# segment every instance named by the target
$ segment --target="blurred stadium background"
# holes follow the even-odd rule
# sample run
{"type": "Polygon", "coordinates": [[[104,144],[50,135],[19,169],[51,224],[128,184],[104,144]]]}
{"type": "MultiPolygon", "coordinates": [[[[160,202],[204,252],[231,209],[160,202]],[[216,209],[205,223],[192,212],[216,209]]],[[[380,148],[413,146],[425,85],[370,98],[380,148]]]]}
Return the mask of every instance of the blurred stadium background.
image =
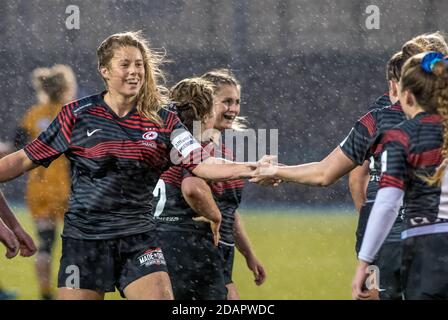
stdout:
{"type": "MultiPolygon", "coordinates": [[[[253,129],[279,129],[279,160],[288,164],[318,161],[344,139],[354,121],[365,112],[369,103],[387,90],[384,67],[387,60],[409,38],[421,33],[447,29],[448,2],[432,0],[375,0],[345,1],[317,0],[313,1],[287,0],[147,0],[100,0],[96,1],[56,0],[6,0],[0,2],[0,60],[1,94],[0,141],[13,140],[17,121],[35,100],[29,75],[34,68],[61,63],[72,65],[77,75],[79,97],[102,90],[102,82],[96,71],[95,49],[103,39],[113,33],[128,30],[143,30],[153,48],[164,48],[170,61],[165,66],[169,86],[185,77],[201,74],[211,68],[222,67],[232,68],[242,84],[242,115],[247,117],[253,129]],[[66,7],[74,4],[80,9],[80,30],[66,29],[66,7]],[[380,30],[367,30],[365,23],[368,16],[365,11],[369,5],[379,6],[380,14],[380,30]]],[[[350,297],[350,281],[354,265],[353,242],[356,216],[352,209],[346,179],[331,187],[324,189],[284,185],[272,192],[249,184],[245,190],[243,206],[247,228],[257,251],[269,271],[269,280],[260,288],[255,288],[243,261],[238,256],[235,278],[241,289],[242,297],[252,299],[344,299],[350,297]]],[[[37,298],[37,289],[31,261],[20,258],[8,262],[0,258],[0,281],[18,290],[23,298],[37,298]]],[[[8,199],[17,204],[20,218],[32,230],[29,218],[23,206],[24,177],[1,187],[8,199]]]]}

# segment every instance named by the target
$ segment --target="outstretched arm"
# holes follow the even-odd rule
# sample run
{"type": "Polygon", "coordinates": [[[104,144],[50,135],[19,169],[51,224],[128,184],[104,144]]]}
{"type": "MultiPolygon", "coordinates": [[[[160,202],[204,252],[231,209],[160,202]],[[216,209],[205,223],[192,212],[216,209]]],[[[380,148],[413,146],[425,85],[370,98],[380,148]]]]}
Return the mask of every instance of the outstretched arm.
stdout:
{"type": "Polygon", "coordinates": [[[245,230],[244,225],[241,219],[240,215],[237,210],[235,213],[235,218],[233,230],[235,239],[235,244],[239,252],[245,257],[248,268],[253,272],[254,276],[254,280],[257,285],[263,284],[266,278],[266,273],[264,268],[257,258],[254,253],[248,236],[245,230]]]}
{"type": "Polygon", "coordinates": [[[210,157],[205,160],[198,165],[192,172],[197,176],[206,180],[219,181],[231,180],[248,178],[252,177],[257,167],[257,163],[238,163],[219,158],[210,157]]]}
{"type": "Polygon", "coordinates": [[[325,187],[332,184],[352,170],[358,165],[346,156],[339,146],[338,146],[325,158],[319,162],[316,162],[293,166],[280,166],[266,165],[257,169],[257,176],[249,181],[258,183],[267,178],[275,178],[291,182],[313,186],[325,187]]]}
{"type": "Polygon", "coordinates": [[[20,176],[24,173],[28,171],[37,167],[38,165],[32,162],[28,157],[23,149],[20,150],[6,156],[0,160],[0,182],[6,182],[20,176]]]}

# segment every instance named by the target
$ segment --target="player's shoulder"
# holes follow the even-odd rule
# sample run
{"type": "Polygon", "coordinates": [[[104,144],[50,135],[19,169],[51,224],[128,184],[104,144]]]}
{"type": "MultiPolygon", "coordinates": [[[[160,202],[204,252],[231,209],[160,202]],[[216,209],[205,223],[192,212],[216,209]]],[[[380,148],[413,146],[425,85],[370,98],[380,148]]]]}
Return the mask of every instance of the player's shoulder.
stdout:
{"type": "Polygon", "coordinates": [[[170,117],[177,117],[177,111],[176,104],[174,103],[169,103],[167,104],[162,106],[158,112],[158,115],[164,120],[169,118],[170,117]]]}
{"type": "Polygon", "coordinates": [[[422,114],[423,115],[418,115],[412,118],[413,119],[408,119],[394,126],[394,129],[400,130],[411,136],[416,133],[417,128],[423,123],[428,122],[437,122],[437,120],[435,119],[440,117],[436,115],[427,118],[422,114]],[[436,121],[432,121],[432,120],[436,120],[436,121]]]}
{"type": "Polygon", "coordinates": [[[379,109],[390,106],[392,104],[388,93],[386,93],[378,97],[369,105],[368,110],[369,111],[377,109],[379,109]]]}
{"type": "Polygon", "coordinates": [[[174,124],[178,122],[178,116],[176,107],[175,103],[169,103],[167,104],[162,106],[158,112],[158,115],[166,126],[170,127],[174,124]]]}
{"type": "Polygon", "coordinates": [[[64,106],[63,105],[63,110],[70,110],[72,114],[77,118],[80,114],[84,113],[91,108],[93,108],[99,105],[103,100],[103,93],[98,93],[96,94],[84,97],[74,101],[70,102],[64,106]]]}
{"type": "Polygon", "coordinates": [[[415,122],[411,120],[407,120],[403,121],[396,125],[386,130],[380,135],[381,137],[382,143],[397,142],[407,148],[409,145],[412,138],[413,133],[415,130],[415,122]]]}
{"type": "Polygon", "coordinates": [[[376,112],[389,114],[390,113],[394,114],[398,114],[402,115],[403,119],[405,117],[404,114],[402,107],[399,101],[395,103],[378,109],[376,112]]]}
{"type": "Polygon", "coordinates": [[[421,135],[422,130],[425,132],[430,132],[435,135],[439,134],[442,129],[443,131],[443,116],[436,114],[431,114],[424,112],[416,115],[411,119],[404,121],[397,126],[397,128],[401,128],[405,132],[412,138],[419,139],[421,135]]]}

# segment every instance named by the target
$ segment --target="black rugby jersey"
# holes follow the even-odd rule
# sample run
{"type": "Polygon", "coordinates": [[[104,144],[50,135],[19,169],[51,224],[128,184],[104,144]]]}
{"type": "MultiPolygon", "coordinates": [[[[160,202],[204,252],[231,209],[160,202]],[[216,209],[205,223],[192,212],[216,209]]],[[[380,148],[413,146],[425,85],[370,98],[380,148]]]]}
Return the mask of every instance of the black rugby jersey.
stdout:
{"type": "MultiPolygon", "coordinates": [[[[380,108],[376,108],[370,111],[357,121],[347,137],[340,145],[343,152],[353,161],[359,165],[363,164],[365,160],[370,160],[369,169],[370,179],[366,192],[367,202],[374,202],[379,186],[380,160],[375,158],[378,154],[374,152],[376,148],[375,144],[378,136],[385,130],[389,129],[400,123],[406,119],[400,104],[398,102],[391,106],[380,108]]],[[[397,219],[385,243],[400,241],[401,236],[403,216],[401,214],[397,219]]],[[[368,219],[364,219],[365,223],[359,226],[362,230],[365,230],[368,219]]],[[[380,105],[380,101],[376,104],[380,105]]]]}
{"type": "Polygon", "coordinates": [[[448,222],[446,208],[441,211],[441,186],[429,186],[422,177],[431,176],[442,161],[441,149],[443,144],[443,129],[441,116],[423,112],[416,115],[413,119],[406,121],[391,129],[386,131],[378,138],[380,142],[375,151],[381,158],[381,171],[380,188],[393,187],[405,190],[404,203],[406,210],[405,218],[406,228],[405,234],[413,234],[412,228],[434,228],[434,225],[448,222]]]}
{"type": "Polygon", "coordinates": [[[374,152],[373,152],[376,139],[380,133],[397,125],[406,119],[399,102],[394,105],[382,108],[377,108],[370,111],[357,121],[347,137],[340,145],[343,152],[353,161],[358,165],[362,165],[366,159],[370,161],[369,169],[370,179],[367,190],[367,201],[374,201],[378,190],[379,174],[379,167],[375,165],[374,152]]]}
{"type": "Polygon", "coordinates": [[[84,239],[107,239],[146,232],[151,229],[150,219],[152,192],[161,173],[171,165],[171,161],[182,156],[191,160],[179,164],[188,170],[193,170],[203,156],[201,147],[181,123],[175,114],[164,109],[158,113],[163,122],[162,127],[140,116],[135,107],[125,117],[119,118],[103,100],[104,93],[81,99],[64,106],[58,116],[38,138],[24,148],[27,155],[35,164],[47,166],[63,153],[71,163],[72,186],[68,212],[65,214],[63,236],[84,239]]]}
{"type": "MultiPolygon", "coordinates": [[[[190,172],[178,166],[173,166],[162,174],[154,191],[153,206],[153,219],[157,227],[157,231],[195,231],[203,233],[210,233],[210,227],[207,223],[199,222],[195,222],[192,218],[198,216],[196,212],[191,208],[182,196],[181,185],[183,179],[187,177],[191,176],[190,172]]],[[[241,201],[242,188],[244,187],[244,180],[234,180],[230,181],[209,183],[215,201],[222,215],[222,221],[220,231],[221,241],[230,244],[234,243],[233,229],[234,219],[234,215],[241,201]]],[[[212,143],[207,143],[202,146],[207,153],[214,156],[216,145],[212,143]]],[[[229,159],[234,157],[222,143],[222,157],[229,159]]]]}

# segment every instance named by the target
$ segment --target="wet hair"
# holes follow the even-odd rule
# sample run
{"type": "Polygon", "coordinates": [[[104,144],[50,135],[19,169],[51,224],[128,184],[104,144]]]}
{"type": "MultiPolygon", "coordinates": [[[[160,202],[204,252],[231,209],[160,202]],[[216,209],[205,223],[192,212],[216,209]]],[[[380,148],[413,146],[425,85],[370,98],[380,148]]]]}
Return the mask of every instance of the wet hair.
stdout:
{"type": "Polygon", "coordinates": [[[394,54],[390,59],[387,64],[386,69],[386,76],[388,81],[394,80],[394,81],[398,82],[400,79],[402,66],[403,64],[403,55],[401,51],[399,51],[394,54]]]}
{"type": "Polygon", "coordinates": [[[433,33],[427,33],[417,36],[410,40],[413,42],[424,48],[428,51],[435,51],[440,52],[446,54],[447,48],[448,46],[445,39],[443,34],[439,31],[437,31],[433,33]]]}
{"type": "Polygon", "coordinates": [[[435,51],[443,53],[448,55],[448,46],[441,32],[435,32],[433,33],[428,33],[417,36],[406,42],[402,47],[401,51],[397,52],[391,57],[386,66],[386,76],[388,81],[393,80],[398,82],[401,77],[401,70],[405,62],[413,56],[420,53],[427,51],[435,51]]]}
{"type": "MultiPolygon", "coordinates": [[[[147,40],[143,36],[141,31],[135,32],[127,32],[114,34],[110,36],[101,43],[97,50],[98,68],[110,68],[111,61],[117,49],[124,47],[134,47],[139,49],[142,55],[145,71],[145,78],[137,98],[137,109],[140,115],[145,117],[154,122],[161,124],[161,120],[157,113],[163,105],[167,103],[168,99],[168,90],[160,83],[165,83],[165,77],[160,67],[163,62],[164,54],[155,51],[150,48],[147,40]]],[[[107,86],[106,78],[103,80],[107,86]]]]}
{"type": "MultiPolygon", "coordinates": [[[[428,113],[436,113],[442,116],[444,131],[444,140],[442,150],[442,157],[447,160],[448,152],[448,61],[443,59],[444,54],[433,52],[426,52],[414,56],[405,63],[403,67],[401,81],[401,90],[408,90],[413,94],[418,104],[428,113]]],[[[445,160],[442,165],[438,168],[433,176],[425,179],[428,183],[433,184],[440,183],[448,162],[445,160]]]]}
{"type": "Polygon", "coordinates": [[[406,42],[402,47],[403,63],[415,55],[427,51],[434,51],[439,52],[444,54],[448,54],[448,46],[446,42],[442,33],[438,31],[436,32],[419,35],[406,42]]]}
{"type": "Polygon", "coordinates": [[[47,102],[54,104],[63,104],[67,103],[66,99],[73,99],[73,96],[67,96],[68,91],[72,91],[72,95],[74,95],[76,91],[76,78],[72,69],[66,65],[57,64],[50,68],[38,68],[33,70],[31,78],[33,86],[37,93],[40,103],[47,102]]]}
{"type": "Polygon", "coordinates": [[[170,99],[176,103],[176,107],[179,118],[189,131],[193,131],[193,121],[202,121],[206,115],[210,115],[213,111],[213,96],[214,88],[212,83],[201,78],[188,78],[183,80],[182,80],[172,87],[170,91],[170,99]]]}
{"type": "MultiPolygon", "coordinates": [[[[241,86],[239,82],[231,70],[224,68],[218,69],[213,69],[207,72],[200,77],[214,84],[215,88],[214,92],[217,94],[222,86],[227,85],[234,86],[241,90],[241,86]]],[[[247,128],[247,121],[245,117],[237,116],[231,125],[234,130],[242,130],[247,128]]]]}
{"type": "Polygon", "coordinates": [[[224,85],[231,85],[236,86],[240,89],[240,84],[234,75],[231,70],[223,68],[219,69],[213,69],[207,72],[200,77],[214,84],[215,88],[215,90],[219,90],[220,87],[224,85]]]}

